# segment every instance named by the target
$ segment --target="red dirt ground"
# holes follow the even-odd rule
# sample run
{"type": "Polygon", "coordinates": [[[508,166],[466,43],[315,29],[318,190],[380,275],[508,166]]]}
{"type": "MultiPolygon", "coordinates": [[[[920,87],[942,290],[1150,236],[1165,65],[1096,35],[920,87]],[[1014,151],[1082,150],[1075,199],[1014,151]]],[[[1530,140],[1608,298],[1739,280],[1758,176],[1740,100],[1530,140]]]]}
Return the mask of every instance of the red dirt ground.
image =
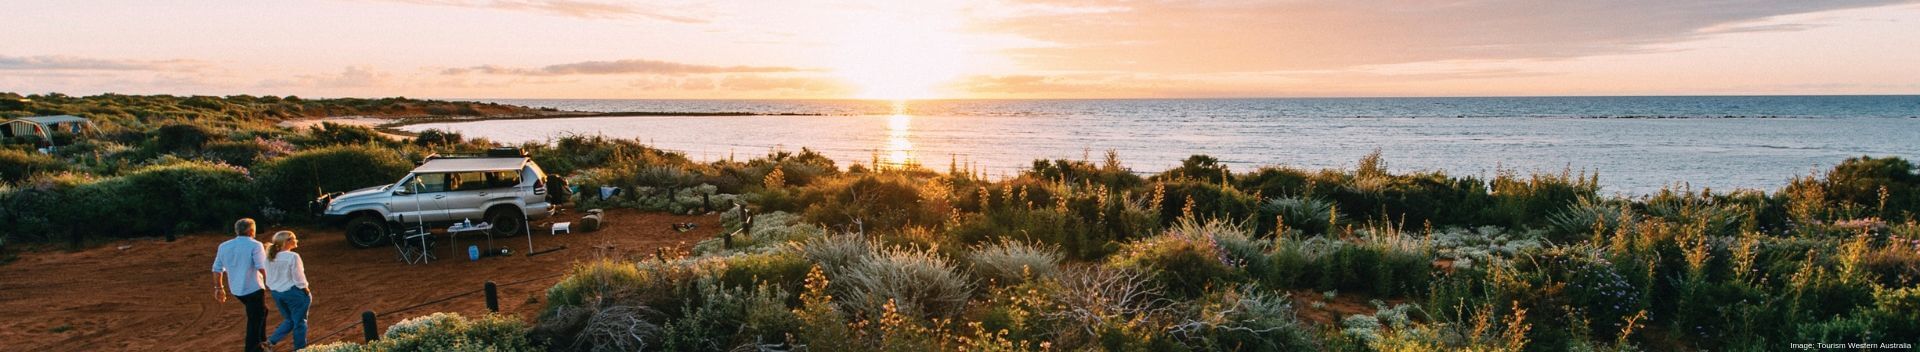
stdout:
{"type": "MultiPolygon", "coordinates": [[[[1291,290],[1290,292],[1296,313],[1301,320],[1314,325],[1338,327],[1341,320],[1347,316],[1357,314],[1373,314],[1379,310],[1370,303],[1374,299],[1367,295],[1352,293],[1336,293],[1336,297],[1330,301],[1326,299],[1323,292],[1318,292],[1311,290],[1291,290]],[[1312,307],[1314,303],[1325,303],[1321,308],[1312,307]]],[[[1402,303],[1406,303],[1407,299],[1382,299],[1383,303],[1390,306],[1402,303]]]]}
{"type": "MultiPolygon", "coordinates": [[[[0,266],[0,351],[178,350],[183,351],[235,350],[243,338],[244,311],[238,301],[216,302],[210,268],[217,245],[231,236],[209,233],[181,238],[171,243],[158,239],[125,240],[75,252],[49,251],[22,253],[16,262],[0,266]]],[[[440,258],[428,264],[410,265],[398,261],[393,247],[350,249],[339,229],[262,227],[257,238],[265,240],[276,230],[292,230],[299,234],[303,245],[295,250],[305,259],[315,299],[309,319],[309,344],[361,340],[360,311],[380,311],[380,329],[406,318],[436,312],[455,312],[471,316],[485,313],[484,297],[477,293],[391,315],[384,312],[480,289],[488,279],[502,285],[532,279],[522,284],[499,287],[501,310],[532,321],[544,307],[544,291],[575,263],[603,258],[651,256],[657,250],[682,251],[719,231],[718,216],[679,216],[614,209],[607,214],[609,228],[593,233],[546,235],[546,221],[536,222],[533,244],[536,250],[565,245],[566,249],[528,258],[526,237],[497,238],[494,245],[512,248],[514,255],[467,261],[465,247],[482,237],[461,236],[457,255],[452,254],[443,234],[436,252],[440,258]],[[682,233],[670,230],[670,223],[699,223],[697,230],[682,233]],[[321,337],[347,326],[337,336],[321,337]]],[[[281,320],[269,301],[268,329],[281,320]]],[[[563,213],[553,219],[578,219],[578,213],[563,213]]]]}

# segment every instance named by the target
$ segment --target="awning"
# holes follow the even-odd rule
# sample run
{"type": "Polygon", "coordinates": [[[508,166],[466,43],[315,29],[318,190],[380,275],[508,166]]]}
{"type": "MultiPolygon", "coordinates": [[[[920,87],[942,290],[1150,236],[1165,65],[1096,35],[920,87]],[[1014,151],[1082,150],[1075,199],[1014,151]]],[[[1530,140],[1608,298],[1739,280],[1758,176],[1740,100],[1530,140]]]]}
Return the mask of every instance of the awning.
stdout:
{"type": "Polygon", "coordinates": [[[430,160],[413,170],[414,173],[437,173],[460,172],[493,171],[508,171],[521,169],[527,159],[523,158],[439,158],[430,160]]]}

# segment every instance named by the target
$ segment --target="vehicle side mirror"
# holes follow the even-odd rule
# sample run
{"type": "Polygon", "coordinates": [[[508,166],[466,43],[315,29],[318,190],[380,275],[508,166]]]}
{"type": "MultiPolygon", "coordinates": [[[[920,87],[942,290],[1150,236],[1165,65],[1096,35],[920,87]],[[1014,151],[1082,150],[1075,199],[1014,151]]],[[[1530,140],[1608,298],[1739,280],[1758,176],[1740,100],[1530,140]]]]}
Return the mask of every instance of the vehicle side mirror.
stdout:
{"type": "Polygon", "coordinates": [[[393,194],[396,195],[410,195],[414,193],[412,191],[402,188],[404,189],[399,189],[394,191],[393,194]]]}

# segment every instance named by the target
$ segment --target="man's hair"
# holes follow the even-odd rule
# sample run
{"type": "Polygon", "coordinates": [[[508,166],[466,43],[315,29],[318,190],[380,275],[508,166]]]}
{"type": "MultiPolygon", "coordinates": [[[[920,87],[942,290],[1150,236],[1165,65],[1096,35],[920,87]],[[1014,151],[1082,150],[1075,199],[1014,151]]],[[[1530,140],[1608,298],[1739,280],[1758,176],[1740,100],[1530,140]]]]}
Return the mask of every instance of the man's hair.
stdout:
{"type": "Polygon", "coordinates": [[[252,236],[255,232],[255,221],[250,218],[242,218],[234,223],[234,236],[252,236]]]}

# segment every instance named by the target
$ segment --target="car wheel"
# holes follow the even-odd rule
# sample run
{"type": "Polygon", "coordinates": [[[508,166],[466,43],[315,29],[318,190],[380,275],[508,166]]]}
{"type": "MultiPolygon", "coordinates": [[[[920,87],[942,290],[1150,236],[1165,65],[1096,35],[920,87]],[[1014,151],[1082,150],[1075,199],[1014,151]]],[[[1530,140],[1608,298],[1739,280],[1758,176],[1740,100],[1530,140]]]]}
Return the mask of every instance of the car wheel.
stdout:
{"type": "Polygon", "coordinates": [[[389,233],[385,221],[375,216],[368,215],[355,218],[346,225],[346,236],[350,245],[356,248],[368,248],[381,245],[387,242],[389,233]]]}
{"type": "Polygon", "coordinates": [[[518,209],[508,206],[504,206],[491,209],[486,214],[486,219],[493,226],[489,234],[495,237],[501,237],[519,235],[523,233],[525,224],[525,215],[518,211],[518,209]]]}

